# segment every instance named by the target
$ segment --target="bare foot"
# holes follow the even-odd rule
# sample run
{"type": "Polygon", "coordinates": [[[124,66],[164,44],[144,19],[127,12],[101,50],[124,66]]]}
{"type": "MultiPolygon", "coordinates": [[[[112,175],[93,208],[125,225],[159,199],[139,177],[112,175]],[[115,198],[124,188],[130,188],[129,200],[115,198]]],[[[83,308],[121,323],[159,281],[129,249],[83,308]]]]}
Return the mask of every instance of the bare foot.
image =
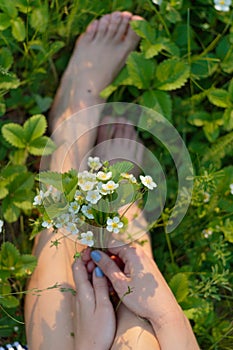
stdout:
{"type": "MultiPolygon", "coordinates": [[[[138,176],[139,170],[142,165],[143,161],[144,148],[140,140],[133,125],[126,119],[122,117],[114,118],[108,116],[102,119],[101,124],[98,129],[97,145],[92,151],[94,156],[98,155],[102,161],[107,160],[111,162],[121,161],[123,160],[132,162],[136,165],[132,171],[135,176],[138,176]]],[[[129,223],[128,225],[127,232],[121,237],[124,242],[131,242],[136,240],[139,244],[143,244],[146,252],[152,257],[152,253],[149,234],[146,232],[148,225],[141,209],[140,209],[135,202],[132,206],[128,204],[121,208],[119,212],[121,214],[125,213],[129,223]]],[[[119,242],[120,245],[123,244],[119,242]]]]}
{"type": "Polygon", "coordinates": [[[124,65],[128,55],[138,44],[139,38],[129,25],[130,20],[143,20],[138,16],[134,16],[128,12],[113,12],[115,13],[105,15],[99,20],[92,22],[88,27],[86,31],[77,41],[74,51],[67,68],[64,74],[53,105],[50,116],[54,128],[62,121],[73,114],[82,109],[104,102],[99,96],[100,92],[108,85],[109,85],[124,65]]]}

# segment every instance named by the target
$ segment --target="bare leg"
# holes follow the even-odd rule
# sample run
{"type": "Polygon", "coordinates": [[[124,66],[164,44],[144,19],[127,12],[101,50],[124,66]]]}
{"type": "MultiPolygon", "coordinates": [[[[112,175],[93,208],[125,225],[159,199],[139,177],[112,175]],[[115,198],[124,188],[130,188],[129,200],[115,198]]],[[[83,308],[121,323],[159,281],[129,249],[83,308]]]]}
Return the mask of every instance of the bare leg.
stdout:
{"type": "MultiPolygon", "coordinates": [[[[100,91],[109,84],[122,67],[128,54],[137,44],[139,39],[129,27],[129,20],[138,18],[128,13],[116,13],[106,16],[90,25],[85,33],[78,41],[69,65],[64,75],[51,112],[51,120],[52,132],[56,129],[74,113],[93,105],[102,102],[99,96],[100,91]]],[[[25,315],[27,335],[29,348],[34,350],[55,349],[74,349],[73,328],[73,295],[69,292],[61,292],[59,288],[41,292],[40,296],[33,293],[28,293],[25,303],[25,315]]],[[[74,247],[74,243],[70,240],[63,240],[58,249],[49,246],[51,240],[59,239],[60,234],[55,235],[48,231],[44,231],[35,239],[34,252],[38,259],[38,265],[28,284],[28,289],[46,289],[57,283],[63,287],[70,288],[74,287],[71,267],[75,250],[80,250],[84,247],[74,247]]],[[[63,141],[58,150],[52,157],[51,169],[57,171],[64,171],[78,166],[84,155],[92,146],[95,141],[93,135],[79,139],[77,135],[77,130],[74,130],[74,137],[72,127],[58,129],[55,140],[59,143],[63,141]],[[69,139],[73,137],[76,141],[75,146],[79,153],[77,157],[72,155],[71,149],[64,164],[60,165],[63,155],[66,154],[64,142],[68,143],[69,152],[69,139]]],[[[84,131],[92,128],[92,120],[85,118],[84,131]]],[[[92,115],[93,119],[100,118],[92,115]]]]}

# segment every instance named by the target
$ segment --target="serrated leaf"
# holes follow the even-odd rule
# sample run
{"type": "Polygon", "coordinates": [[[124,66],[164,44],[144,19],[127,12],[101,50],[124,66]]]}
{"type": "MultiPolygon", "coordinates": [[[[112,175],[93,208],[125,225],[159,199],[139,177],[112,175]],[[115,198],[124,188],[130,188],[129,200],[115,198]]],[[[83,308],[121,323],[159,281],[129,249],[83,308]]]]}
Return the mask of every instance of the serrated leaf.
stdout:
{"type": "Polygon", "coordinates": [[[50,185],[57,189],[61,192],[63,192],[63,189],[62,174],[60,173],[49,171],[45,171],[47,172],[41,172],[36,176],[36,180],[37,180],[42,183],[48,185],[50,185]]]}
{"type": "Polygon", "coordinates": [[[12,243],[8,242],[4,242],[1,247],[0,256],[0,263],[1,267],[3,267],[7,268],[11,270],[12,268],[16,266],[20,258],[20,254],[18,250],[12,243]]]}
{"type": "Polygon", "coordinates": [[[133,85],[140,89],[144,88],[146,89],[150,87],[151,83],[151,79],[153,78],[155,69],[155,65],[154,61],[150,60],[148,60],[141,54],[137,52],[132,52],[129,56],[126,63],[127,65],[127,69],[133,85]]]}
{"type": "Polygon", "coordinates": [[[188,64],[182,61],[180,61],[176,59],[168,59],[159,64],[156,69],[156,76],[157,80],[155,84],[156,87],[161,90],[165,90],[167,91],[179,89],[181,87],[187,82],[190,73],[188,64]]]}
{"type": "MultiPolygon", "coordinates": [[[[43,97],[39,95],[35,95],[35,99],[38,106],[38,108],[40,111],[40,113],[46,112],[50,107],[53,101],[54,100],[50,97],[43,97]]],[[[39,136],[41,136],[40,134],[39,136]]]]}
{"type": "Polygon", "coordinates": [[[14,195],[10,197],[13,199],[15,194],[18,192],[25,191],[25,192],[31,190],[34,184],[34,176],[32,173],[28,172],[25,173],[19,174],[17,174],[17,175],[9,185],[9,191],[14,195]]]}
{"type": "Polygon", "coordinates": [[[16,207],[20,208],[20,209],[25,211],[33,209],[32,208],[32,204],[34,196],[34,193],[30,191],[25,191],[21,190],[16,192],[13,197],[13,203],[16,207]]]}
{"type": "Polygon", "coordinates": [[[12,30],[12,34],[15,39],[19,42],[21,42],[25,40],[26,34],[25,25],[21,17],[17,17],[11,21],[12,30]]]}
{"type": "Polygon", "coordinates": [[[142,40],[141,44],[140,45],[141,50],[144,52],[146,58],[148,59],[153,57],[157,55],[162,51],[165,51],[174,56],[180,57],[180,52],[178,47],[177,47],[175,43],[171,42],[170,41],[168,38],[160,37],[156,39],[152,45],[147,39],[142,40]]]}
{"type": "Polygon", "coordinates": [[[179,303],[185,300],[189,293],[188,278],[186,274],[182,273],[177,273],[177,274],[173,276],[169,282],[169,285],[173,293],[176,298],[177,302],[179,303]]]}
{"type": "Polygon", "coordinates": [[[188,117],[188,122],[192,125],[194,125],[198,127],[204,125],[206,121],[210,121],[211,119],[211,115],[208,113],[204,111],[200,111],[193,114],[188,117]]]}
{"type": "Polygon", "coordinates": [[[223,119],[224,121],[224,130],[229,131],[231,131],[233,128],[233,108],[229,108],[224,111],[223,119]]]}
{"type": "Polygon", "coordinates": [[[2,177],[8,180],[8,182],[11,182],[14,178],[18,176],[18,174],[25,173],[27,170],[26,166],[22,165],[9,165],[7,166],[1,170],[1,173],[0,173],[2,177]]]}
{"type": "Polygon", "coordinates": [[[148,90],[150,91],[145,91],[142,95],[140,99],[140,104],[146,107],[151,108],[164,116],[169,120],[171,120],[172,104],[171,98],[169,94],[165,92],[157,90],[148,90]]]}
{"type": "Polygon", "coordinates": [[[18,148],[25,148],[26,144],[24,137],[24,132],[23,127],[15,123],[7,123],[9,124],[5,124],[2,128],[2,133],[4,138],[12,145],[18,148]]]}
{"type": "Polygon", "coordinates": [[[0,70],[0,90],[6,91],[6,92],[11,89],[16,89],[20,84],[20,82],[16,75],[7,71],[2,68],[0,70]]]}
{"type": "Polygon", "coordinates": [[[230,98],[229,94],[226,90],[222,89],[212,89],[208,92],[207,96],[210,102],[215,105],[219,107],[221,107],[225,108],[229,107],[230,102],[230,98]]]}
{"type": "Polygon", "coordinates": [[[124,161],[122,162],[118,162],[114,164],[109,167],[109,171],[113,172],[112,173],[112,178],[114,181],[118,181],[121,173],[127,173],[131,171],[129,170],[132,170],[134,166],[131,162],[124,161]]]}
{"type": "Polygon", "coordinates": [[[42,136],[30,142],[29,147],[28,145],[28,150],[30,154],[38,156],[43,155],[41,156],[46,156],[51,154],[55,151],[56,147],[55,143],[48,137],[46,136],[42,136]]]}
{"type": "Polygon", "coordinates": [[[47,123],[46,119],[44,115],[38,114],[40,115],[35,115],[31,117],[25,122],[23,127],[24,131],[25,138],[29,143],[34,140],[42,136],[44,133],[47,127],[47,123]]]}

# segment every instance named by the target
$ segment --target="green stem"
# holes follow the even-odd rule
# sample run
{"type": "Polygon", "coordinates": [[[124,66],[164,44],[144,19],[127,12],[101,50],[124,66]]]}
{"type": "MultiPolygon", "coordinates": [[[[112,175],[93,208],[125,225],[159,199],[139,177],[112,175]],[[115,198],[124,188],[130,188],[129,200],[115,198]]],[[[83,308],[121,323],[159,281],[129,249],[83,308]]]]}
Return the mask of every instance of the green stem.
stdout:
{"type": "Polygon", "coordinates": [[[173,252],[170,238],[170,234],[169,233],[165,233],[165,235],[169,251],[172,263],[176,262],[174,260],[174,256],[173,252]]]}

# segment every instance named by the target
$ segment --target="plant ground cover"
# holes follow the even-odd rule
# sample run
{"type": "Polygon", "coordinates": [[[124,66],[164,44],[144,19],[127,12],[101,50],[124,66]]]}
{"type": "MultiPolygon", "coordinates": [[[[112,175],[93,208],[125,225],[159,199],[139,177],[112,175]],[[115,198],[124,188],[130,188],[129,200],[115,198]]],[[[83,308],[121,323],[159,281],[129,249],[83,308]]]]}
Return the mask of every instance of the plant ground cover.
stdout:
{"type": "MultiPolygon", "coordinates": [[[[146,21],[131,24],[141,38],[139,48],[128,57],[126,66],[113,83],[101,93],[110,101],[132,102],[150,108],[160,113],[172,123],[181,135],[189,151],[195,171],[193,195],[189,209],[181,224],[172,232],[167,234],[164,229],[175,202],[177,189],[177,176],[173,162],[168,152],[148,132],[140,132],[144,142],[156,156],[164,169],[168,185],[166,204],[162,214],[151,229],[155,259],[190,321],[202,349],[232,349],[233,337],[232,309],[233,303],[232,287],[233,225],[233,168],[232,164],[233,148],[233,17],[232,8],[225,12],[215,10],[212,0],[163,0],[159,6],[148,0],[84,1],[52,0],[1,0],[0,5],[0,93],[0,219],[4,221],[1,237],[0,266],[0,337],[4,343],[18,338],[25,343],[23,316],[23,300],[26,280],[35,267],[36,261],[31,254],[33,223],[38,214],[32,206],[36,186],[35,181],[38,160],[48,139],[45,134],[47,125],[46,117],[54,96],[59,79],[66,66],[77,36],[84,31],[90,21],[114,10],[128,10],[144,17],[146,21]]],[[[54,146],[51,140],[48,153],[53,152],[54,146]]]]}

